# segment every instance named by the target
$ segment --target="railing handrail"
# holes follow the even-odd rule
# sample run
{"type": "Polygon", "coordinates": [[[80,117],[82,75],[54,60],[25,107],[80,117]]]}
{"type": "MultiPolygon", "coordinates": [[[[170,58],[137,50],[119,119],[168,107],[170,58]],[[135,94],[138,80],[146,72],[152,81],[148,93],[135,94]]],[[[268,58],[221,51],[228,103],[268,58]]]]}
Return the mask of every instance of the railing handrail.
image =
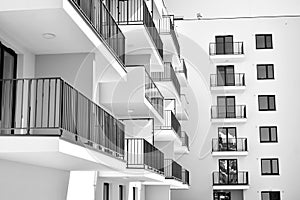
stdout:
{"type": "Polygon", "coordinates": [[[226,177],[225,175],[223,180],[220,176],[224,174],[219,172],[221,171],[215,171],[213,172],[212,173],[213,181],[213,185],[248,185],[249,183],[249,175],[248,171],[240,171],[232,172],[228,174],[227,175],[226,177]],[[235,179],[232,179],[231,175],[235,175],[234,178],[235,179]],[[231,178],[230,180],[228,179],[231,178]],[[227,179],[225,178],[227,177],[227,179]],[[215,180],[216,179],[218,180],[215,180]],[[223,181],[225,182],[222,182],[223,181]]]}
{"type": "Polygon", "coordinates": [[[164,163],[165,173],[166,178],[174,178],[180,180],[182,180],[182,166],[178,163],[172,159],[164,159],[164,163]]]}
{"type": "Polygon", "coordinates": [[[14,123],[6,124],[1,123],[0,128],[2,130],[6,129],[17,130],[27,130],[28,136],[36,132],[30,133],[31,130],[42,129],[59,129],[61,138],[68,134],[72,134],[76,141],[80,138],[91,146],[95,145],[102,149],[105,148],[122,156],[124,155],[124,124],[111,115],[110,113],[84,95],[60,77],[52,77],[48,78],[44,77],[42,78],[29,78],[7,79],[0,79],[0,82],[4,88],[1,101],[7,101],[7,98],[12,98],[11,94],[15,95],[13,102],[15,104],[13,108],[12,103],[9,109],[14,109],[14,116],[9,119],[14,123]],[[105,124],[105,127],[100,127],[101,124],[105,124]],[[82,119],[78,119],[81,115],[82,119]],[[10,93],[6,94],[7,90],[10,93]]]}
{"type": "Polygon", "coordinates": [[[211,42],[208,44],[240,44],[244,42],[242,41],[236,41],[232,42],[211,42]]]}
{"type": "MultiPolygon", "coordinates": [[[[209,54],[212,55],[243,55],[244,53],[244,46],[242,41],[238,41],[240,42],[210,42],[209,45],[209,54]],[[232,44],[232,49],[229,50],[229,49],[221,49],[224,51],[218,52],[217,51],[217,44],[225,44],[232,44]]],[[[224,46],[224,48],[225,48],[225,45],[224,46]]]]}
{"type": "Polygon", "coordinates": [[[225,118],[245,118],[247,117],[246,110],[246,105],[212,105],[211,108],[211,117],[212,119],[225,118]],[[235,108],[234,111],[235,112],[229,111],[231,112],[227,111],[227,108],[235,108]],[[219,110],[220,108],[224,108],[224,110],[219,110]],[[219,115],[222,114],[224,114],[223,115],[219,115]],[[225,114],[225,117],[224,115],[225,114]]]}

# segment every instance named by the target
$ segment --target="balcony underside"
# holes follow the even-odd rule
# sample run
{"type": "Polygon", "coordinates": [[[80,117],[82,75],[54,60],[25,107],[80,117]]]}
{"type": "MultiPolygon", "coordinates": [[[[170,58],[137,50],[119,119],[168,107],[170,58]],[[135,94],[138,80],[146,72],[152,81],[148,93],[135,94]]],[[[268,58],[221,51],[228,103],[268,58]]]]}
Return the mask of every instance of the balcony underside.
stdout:
{"type": "Polygon", "coordinates": [[[216,119],[211,119],[211,123],[220,124],[225,124],[240,123],[245,123],[247,122],[247,118],[214,118],[216,119]]]}
{"type": "Polygon", "coordinates": [[[152,182],[156,184],[157,184],[161,183],[165,181],[165,177],[162,175],[157,173],[150,170],[144,169],[127,169],[123,171],[114,172],[110,171],[104,171],[106,170],[100,171],[100,172],[99,176],[109,178],[113,180],[115,179],[117,180],[119,179],[123,181],[125,179],[132,182],[138,181],[147,182],[152,182]]]}
{"type": "Polygon", "coordinates": [[[225,157],[240,156],[246,156],[248,155],[248,151],[213,151],[212,154],[212,156],[221,157],[225,157]]]}
{"type": "Polygon", "coordinates": [[[213,188],[213,190],[245,190],[249,189],[249,185],[214,185],[213,188]]]}
{"type": "Polygon", "coordinates": [[[12,136],[0,136],[0,159],[8,160],[18,162],[52,168],[63,170],[99,170],[118,171],[123,170],[127,167],[125,161],[113,157],[106,153],[94,150],[83,144],[70,142],[57,136],[12,136]]]}
{"type": "Polygon", "coordinates": [[[105,73],[108,74],[110,79],[116,79],[125,76],[126,72],[122,64],[118,61],[117,57],[113,54],[111,49],[99,38],[93,30],[82,17],[67,0],[62,0],[50,1],[52,0],[34,1],[29,2],[18,0],[12,0],[0,9],[0,19],[1,29],[5,35],[9,36],[9,38],[27,49],[36,55],[47,54],[59,54],[91,52],[96,54],[103,63],[99,63],[99,66],[112,66],[106,69],[105,73]],[[43,36],[44,33],[52,33],[56,35],[56,37],[52,39],[45,39],[43,36]]]}
{"type": "Polygon", "coordinates": [[[188,147],[184,145],[179,146],[181,145],[175,145],[174,148],[174,153],[177,154],[188,154],[190,152],[188,147]]]}
{"type": "Polygon", "coordinates": [[[210,60],[211,60],[216,63],[223,63],[234,62],[238,62],[242,61],[245,57],[245,55],[243,54],[223,54],[219,55],[210,55],[210,60]]]}
{"type": "Polygon", "coordinates": [[[185,190],[189,189],[190,186],[187,184],[185,184],[181,181],[173,179],[164,179],[163,181],[159,183],[155,182],[144,182],[143,185],[170,185],[170,189],[174,189],[178,190],[181,189],[185,190]]]}
{"type": "Polygon", "coordinates": [[[216,87],[211,87],[211,92],[227,93],[238,92],[243,92],[246,88],[246,86],[214,86],[216,87]]]}
{"type": "Polygon", "coordinates": [[[172,127],[161,127],[161,129],[157,130],[155,130],[155,136],[154,134],[155,141],[174,141],[175,143],[175,145],[180,146],[182,145],[181,140],[177,134],[173,129],[170,128],[172,127]]]}
{"type": "Polygon", "coordinates": [[[137,24],[139,25],[120,25],[120,27],[126,38],[126,55],[141,55],[150,54],[151,56],[151,71],[155,71],[162,72],[164,68],[163,62],[155,45],[152,40],[151,36],[150,36],[146,27],[142,24],[137,24]]]}

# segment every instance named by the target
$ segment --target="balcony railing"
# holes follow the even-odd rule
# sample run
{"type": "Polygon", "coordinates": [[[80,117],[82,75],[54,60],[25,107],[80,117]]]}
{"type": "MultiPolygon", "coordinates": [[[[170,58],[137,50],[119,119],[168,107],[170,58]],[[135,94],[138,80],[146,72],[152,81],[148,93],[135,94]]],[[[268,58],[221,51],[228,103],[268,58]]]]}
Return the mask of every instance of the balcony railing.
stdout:
{"type": "Polygon", "coordinates": [[[238,151],[240,152],[249,150],[248,149],[247,142],[247,138],[214,138],[212,141],[212,151],[214,152],[231,151],[238,151]]]}
{"type": "Polygon", "coordinates": [[[120,158],[124,158],[124,125],[96,104],[75,89],[70,85],[60,78],[34,78],[32,79],[14,79],[0,80],[1,107],[0,131],[1,135],[11,135],[9,134],[28,136],[36,135],[43,136],[55,135],[79,144],[88,146],[88,147],[108,153],[120,158]]]}
{"type": "Polygon", "coordinates": [[[186,132],[184,131],[181,132],[181,137],[182,145],[187,147],[189,150],[189,138],[186,132]]]}
{"type": "Polygon", "coordinates": [[[185,169],[183,169],[182,172],[182,182],[185,184],[190,185],[189,175],[189,171],[185,169]]]}
{"type": "Polygon", "coordinates": [[[136,138],[130,138],[126,139],[126,148],[127,152],[126,156],[127,164],[127,168],[138,169],[148,169],[160,174],[164,174],[164,154],[154,146],[148,142],[144,139],[136,138]]]}
{"type": "Polygon", "coordinates": [[[164,65],[164,72],[153,72],[152,71],[151,76],[153,80],[158,82],[163,81],[171,81],[173,84],[179,96],[181,92],[180,84],[176,75],[174,69],[172,65],[173,64],[169,62],[165,62],[164,65]]]}
{"type": "Polygon", "coordinates": [[[249,183],[248,172],[242,171],[238,171],[240,172],[234,172],[227,174],[228,173],[218,172],[213,172],[212,177],[213,175],[213,185],[248,185],[249,183]]]}
{"type": "Polygon", "coordinates": [[[216,43],[214,42],[209,44],[209,53],[211,56],[216,55],[240,55],[244,54],[244,51],[243,42],[232,42],[216,43]]]}
{"type": "Polygon", "coordinates": [[[175,179],[181,181],[182,181],[182,166],[178,164],[178,163],[171,159],[165,159],[164,162],[165,177],[168,179],[175,179]]]}
{"type": "Polygon", "coordinates": [[[165,110],[164,113],[164,119],[165,121],[163,126],[156,127],[156,130],[173,130],[180,139],[181,137],[181,125],[180,123],[174,114],[173,111],[169,110],[165,110]]]}
{"type": "Polygon", "coordinates": [[[225,76],[217,74],[211,74],[210,79],[210,86],[212,87],[229,86],[245,86],[245,74],[243,73],[233,73],[229,74],[226,74],[225,76]]]}
{"type": "Polygon", "coordinates": [[[102,0],[68,0],[76,9],[80,13],[83,18],[100,38],[103,39],[108,46],[116,56],[120,62],[124,65],[125,63],[125,37],[120,29],[118,25],[107,8],[103,3],[102,0]]]}
{"type": "Polygon", "coordinates": [[[150,35],[161,58],[163,61],[163,43],[161,39],[159,34],[152,17],[144,0],[128,0],[124,1],[119,1],[119,3],[117,11],[113,11],[115,18],[120,25],[138,25],[142,24],[145,25],[148,31],[149,35],[150,35]]]}
{"type": "Polygon", "coordinates": [[[229,105],[227,106],[212,106],[211,109],[211,118],[214,119],[218,119],[233,118],[242,119],[246,118],[246,106],[244,105],[235,105],[231,106],[229,105]]]}
{"type": "Polygon", "coordinates": [[[187,80],[187,68],[185,62],[185,60],[183,59],[181,59],[181,66],[180,67],[176,67],[175,70],[176,73],[184,73],[184,74],[187,80]]]}
{"type": "Polygon", "coordinates": [[[164,111],[163,113],[164,107],[164,98],[160,91],[153,80],[152,79],[148,72],[145,69],[145,96],[146,98],[149,102],[155,109],[160,115],[162,117],[164,117],[164,111]]]}
{"type": "Polygon", "coordinates": [[[179,43],[175,29],[174,22],[174,15],[166,15],[160,20],[159,21],[159,33],[162,34],[170,34],[173,40],[178,56],[180,56],[180,47],[179,43]]]}

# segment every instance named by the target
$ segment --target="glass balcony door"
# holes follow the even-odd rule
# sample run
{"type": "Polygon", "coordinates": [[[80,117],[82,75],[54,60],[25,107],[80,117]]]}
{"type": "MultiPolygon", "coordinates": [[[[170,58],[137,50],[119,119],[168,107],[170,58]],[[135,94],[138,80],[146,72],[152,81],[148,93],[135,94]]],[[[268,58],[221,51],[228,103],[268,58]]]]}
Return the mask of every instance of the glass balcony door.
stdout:
{"type": "Polygon", "coordinates": [[[234,86],[235,84],[234,66],[232,65],[228,66],[217,66],[217,85],[220,86],[234,86]]]}
{"type": "MultiPolygon", "coordinates": [[[[11,81],[7,80],[8,79],[15,79],[16,77],[17,59],[17,54],[12,50],[8,48],[0,43],[0,80],[1,78],[0,85],[0,119],[1,127],[14,127],[14,123],[15,107],[15,97],[16,85],[11,81]]],[[[2,129],[1,134],[8,134],[13,133],[9,130],[3,130],[2,129]]]]}
{"type": "Polygon", "coordinates": [[[217,97],[217,104],[218,114],[218,118],[234,118],[236,117],[235,102],[235,97],[233,96],[221,96],[217,97]]]}
{"type": "Polygon", "coordinates": [[[229,54],[233,54],[233,37],[232,35],[229,35],[225,36],[217,36],[215,37],[216,43],[216,54],[219,55],[229,54]]]}
{"type": "Polygon", "coordinates": [[[237,159],[220,159],[219,162],[219,180],[220,184],[229,184],[227,185],[237,184],[238,182],[237,162],[237,159]]]}
{"type": "Polygon", "coordinates": [[[220,127],[218,130],[218,135],[219,141],[218,143],[219,147],[219,151],[237,151],[237,145],[236,128],[234,127],[220,127]]]}

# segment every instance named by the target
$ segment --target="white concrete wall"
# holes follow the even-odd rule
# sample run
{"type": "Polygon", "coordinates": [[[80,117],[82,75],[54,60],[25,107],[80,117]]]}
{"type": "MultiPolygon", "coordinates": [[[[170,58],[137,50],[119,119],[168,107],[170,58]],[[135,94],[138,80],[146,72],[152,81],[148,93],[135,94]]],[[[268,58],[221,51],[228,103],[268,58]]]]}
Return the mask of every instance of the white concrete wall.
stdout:
{"type": "Polygon", "coordinates": [[[35,166],[2,160],[0,160],[0,199],[7,200],[18,200],[22,199],[39,200],[65,200],[67,195],[68,184],[69,176],[69,172],[65,171],[47,168],[35,166]]]}
{"type": "Polygon", "coordinates": [[[145,194],[146,200],[170,200],[170,186],[163,186],[161,185],[157,186],[153,185],[149,185],[145,186],[145,194]]]}
{"type": "Polygon", "coordinates": [[[215,103],[217,95],[211,94],[209,86],[209,75],[216,73],[216,65],[208,58],[209,42],[214,42],[214,36],[230,34],[234,35],[234,41],[244,41],[245,57],[242,61],[235,63],[235,72],[246,73],[246,90],[242,93],[235,93],[237,103],[243,103],[247,105],[247,115],[248,119],[245,124],[236,124],[238,137],[248,137],[249,156],[238,158],[238,169],[249,171],[250,189],[244,191],[244,200],[260,199],[260,191],[265,190],[280,190],[282,199],[294,199],[297,195],[297,180],[295,176],[300,166],[300,162],[294,159],[300,152],[296,141],[300,140],[298,123],[300,107],[299,103],[300,95],[296,88],[299,84],[298,49],[300,45],[300,40],[297,39],[300,33],[300,19],[294,18],[292,19],[266,19],[201,21],[179,22],[177,24],[180,36],[182,51],[187,61],[193,65],[188,68],[189,83],[194,94],[190,100],[190,126],[186,128],[190,136],[191,150],[189,155],[178,158],[180,162],[190,170],[191,182],[191,187],[189,191],[173,191],[172,200],[190,199],[188,200],[212,199],[212,171],[218,170],[218,158],[213,158],[211,154],[211,139],[217,137],[217,125],[210,124],[210,106],[215,103]],[[263,125],[276,125],[278,129],[278,143],[272,144],[260,144],[258,127],[263,125]],[[279,168],[280,176],[261,176],[260,158],[269,157],[279,158],[279,168]],[[277,111],[269,112],[258,112],[258,94],[275,94],[277,111]],[[275,80],[257,80],[256,63],[269,63],[274,64],[275,80]],[[255,37],[257,33],[272,33],[274,50],[255,50],[255,37]]]}

